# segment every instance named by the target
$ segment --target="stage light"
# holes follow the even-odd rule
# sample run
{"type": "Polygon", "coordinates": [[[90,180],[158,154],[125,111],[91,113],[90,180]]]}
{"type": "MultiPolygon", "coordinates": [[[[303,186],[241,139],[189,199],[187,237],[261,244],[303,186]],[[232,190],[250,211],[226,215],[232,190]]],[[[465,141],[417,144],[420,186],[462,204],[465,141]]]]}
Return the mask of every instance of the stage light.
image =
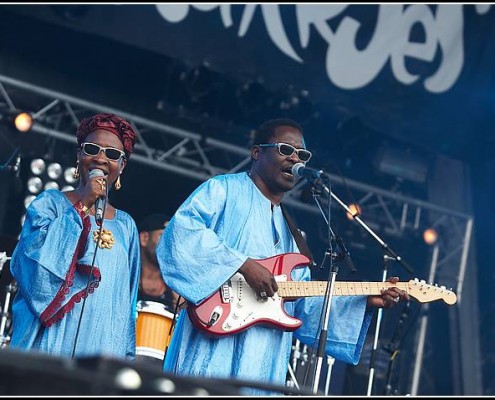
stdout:
{"type": "Polygon", "coordinates": [[[47,173],[50,178],[54,180],[58,179],[62,174],[62,168],[60,164],[58,163],[51,163],[48,167],[47,169],[47,173]]]}
{"type": "Polygon", "coordinates": [[[33,195],[28,195],[24,200],[24,206],[27,210],[28,207],[35,198],[37,196],[33,195]]]}
{"type": "Polygon", "coordinates": [[[44,190],[53,189],[59,189],[59,186],[57,182],[53,181],[50,181],[45,184],[44,190]]]}
{"type": "Polygon", "coordinates": [[[426,244],[431,245],[435,244],[436,243],[438,238],[438,234],[436,230],[432,228],[428,228],[430,229],[426,229],[423,233],[423,238],[426,244]]]}
{"type": "Polygon", "coordinates": [[[26,112],[19,112],[14,118],[14,125],[17,130],[21,132],[26,132],[30,131],[33,125],[33,120],[32,115],[26,112]]]}
{"type": "Polygon", "coordinates": [[[353,220],[355,216],[357,216],[361,215],[361,209],[359,205],[357,204],[350,204],[348,207],[351,212],[352,213],[347,212],[346,215],[349,220],[353,220]]]}
{"type": "Polygon", "coordinates": [[[46,165],[43,159],[38,158],[31,161],[30,167],[31,171],[34,175],[40,175],[45,171],[46,165]]]}
{"type": "Polygon", "coordinates": [[[43,186],[43,184],[42,179],[36,176],[31,178],[30,178],[27,183],[27,187],[29,192],[33,194],[38,194],[41,190],[43,186]]]}
{"type": "Polygon", "coordinates": [[[68,167],[70,168],[66,168],[64,172],[64,178],[67,183],[71,184],[76,182],[77,181],[73,176],[75,169],[75,167],[68,167]]]}
{"type": "Polygon", "coordinates": [[[115,384],[120,388],[130,390],[135,390],[139,389],[142,385],[142,379],[139,373],[135,370],[131,368],[126,367],[118,371],[114,379],[115,384]]]}
{"type": "Polygon", "coordinates": [[[30,161],[30,176],[27,177],[25,182],[24,197],[25,195],[24,204],[26,210],[34,199],[45,190],[53,189],[60,190],[64,192],[74,190],[74,186],[69,183],[74,181],[72,174],[74,168],[64,168],[63,164],[51,160],[45,160],[41,158],[35,158],[30,161]]]}

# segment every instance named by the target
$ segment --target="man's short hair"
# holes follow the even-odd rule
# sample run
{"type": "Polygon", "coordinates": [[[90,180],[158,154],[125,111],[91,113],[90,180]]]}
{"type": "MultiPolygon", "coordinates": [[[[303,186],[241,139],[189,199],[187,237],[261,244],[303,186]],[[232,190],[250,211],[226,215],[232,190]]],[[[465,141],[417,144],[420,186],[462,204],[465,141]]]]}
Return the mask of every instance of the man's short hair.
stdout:
{"type": "Polygon", "coordinates": [[[267,143],[269,143],[269,141],[274,135],[276,128],[283,126],[290,126],[298,130],[299,130],[302,134],[303,130],[300,124],[293,120],[288,118],[275,118],[277,119],[272,119],[265,122],[260,125],[255,132],[253,139],[252,145],[267,143]]]}
{"type": "Polygon", "coordinates": [[[156,213],[146,216],[138,225],[138,231],[141,232],[152,231],[161,229],[165,229],[165,223],[171,219],[168,215],[161,213],[156,213]]]}

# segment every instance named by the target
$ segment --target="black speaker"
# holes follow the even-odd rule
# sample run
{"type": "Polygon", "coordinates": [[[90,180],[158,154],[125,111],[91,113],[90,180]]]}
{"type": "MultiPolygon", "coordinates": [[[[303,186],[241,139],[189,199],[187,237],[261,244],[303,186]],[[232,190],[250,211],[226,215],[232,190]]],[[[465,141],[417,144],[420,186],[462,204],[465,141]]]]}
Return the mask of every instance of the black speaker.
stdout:
{"type": "Polygon", "coordinates": [[[0,350],[0,396],[7,395],[19,395],[23,396],[40,395],[52,396],[61,395],[164,395],[184,396],[239,395],[239,388],[232,385],[228,380],[218,379],[192,378],[163,373],[152,366],[142,363],[106,357],[83,357],[74,359],[51,356],[35,352],[26,352],[5,347],[0,350]]]}

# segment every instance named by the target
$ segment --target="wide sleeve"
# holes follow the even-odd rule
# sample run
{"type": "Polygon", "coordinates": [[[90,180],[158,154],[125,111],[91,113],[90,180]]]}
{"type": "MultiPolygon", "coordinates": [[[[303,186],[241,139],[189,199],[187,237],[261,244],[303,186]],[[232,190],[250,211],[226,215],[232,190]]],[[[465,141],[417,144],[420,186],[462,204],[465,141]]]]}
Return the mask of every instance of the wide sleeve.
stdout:
{"type": "Polygon", "coordinates": [[[234,249],[222,235],[224,220],[221,215],[225,212],[226,188],[221,180],[211,179],[197,188],[179,208],[165,230],[157,247],[157,257],[164,280],[171,288],[190,302],[197,304],[210,295],[234,274],[246,260],[247,256],[234,249]]]}
{"type": "MultiPolygon", "coordinates": [[[[359,361],[374,310],[367,309],[367,296],[334,296],[330,307],[329,322],[327,329],[327,339],[325,349],[326,354],[344,362],[356,365],[359,361]]],[[[313,346],[320,329],[319,322],[323,311],[323,296],[300,298],[294,304],[296,317],[302,320],[303,325],[294,332],[295,337],[308,346],[313,346]]],[[[298,280],[310,280],[310,268],[297,269],[299,275],[298,280]]]]}
{"type": "MultiPolygon", "coordinates": [[[[17,283],[19,290],[33,313],[39,317],[43,323],[49,325],[53,322],[52,317],[60,310],[63,301],[71,288],[78,255],[84,251],[90,226],[88,220],[84,223],[81,215],[69,201],[61,197],[66,195],[57,191],[49,190],[40,194],[29,206],[26,213],[26,217],[18,244],[13,254],[10,266],[12,274],[17,283]]],[[[97,268],[94,273],[99,276],[97,268]]]]}

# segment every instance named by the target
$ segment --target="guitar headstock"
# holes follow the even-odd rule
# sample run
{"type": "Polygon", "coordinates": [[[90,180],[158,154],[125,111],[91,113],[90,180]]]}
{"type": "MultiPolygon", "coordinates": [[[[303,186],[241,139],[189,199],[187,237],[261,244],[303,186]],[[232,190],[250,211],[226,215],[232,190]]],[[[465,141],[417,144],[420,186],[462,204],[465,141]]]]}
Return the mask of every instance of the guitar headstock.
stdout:
{"type": "Polygon", "coordinates": [[[424,280],[413,279],[415,280],[410,280],[407,284],[408,289],[407,291],[409,295],[413,297],[417,300],[422,303],[429,302],[442,299],[446,303],[450,305],[455,304],[457,300],[457,296],[453,291],[449,290],[444,286],[431,285],[426,283],[424,280]]]}

